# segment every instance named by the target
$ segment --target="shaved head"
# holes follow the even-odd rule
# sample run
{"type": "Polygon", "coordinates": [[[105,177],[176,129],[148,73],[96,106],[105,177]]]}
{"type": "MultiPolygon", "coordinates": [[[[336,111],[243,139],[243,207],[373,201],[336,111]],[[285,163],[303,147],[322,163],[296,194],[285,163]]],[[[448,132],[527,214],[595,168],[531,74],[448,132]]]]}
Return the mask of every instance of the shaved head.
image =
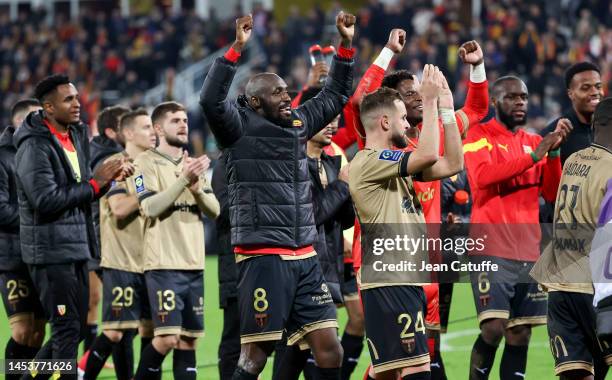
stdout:
{"type": "Polygon", "coordinates": [[[277,74],[267,72],[254,75],[248,82],[245,89],[245,93],[247,97],[257,96],[256,97],[262,96],[262,94],[265,90],[273,88],[279,81],[285,83],[277,74]]]}

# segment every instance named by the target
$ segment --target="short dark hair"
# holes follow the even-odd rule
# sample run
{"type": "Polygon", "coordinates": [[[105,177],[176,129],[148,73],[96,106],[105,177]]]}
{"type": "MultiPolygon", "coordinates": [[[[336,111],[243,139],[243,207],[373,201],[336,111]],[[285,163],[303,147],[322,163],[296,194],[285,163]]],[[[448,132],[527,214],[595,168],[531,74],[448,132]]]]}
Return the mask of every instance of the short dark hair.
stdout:
{"type": "Polygon", "coordinates": [[[313,98],[323,89],[320,87],[309,87],[309,88],[302,92],[302,95],[299,102],[300,105],[313,98]]]}
{"type": "Polygon", "coordinates": [[[54,91],[58,86],[68,84],[70,83],[69,77],[65,75],[61,74],[56,74],[47,77],[41,80],[36,86],[34,92],[34,97],[42,103],[48,94],[54,91]]]}
{"type": "Polygon", "coordinates": [[[23,99],[18,101],[12,106],[10,116],[11,120],[18,114],[27,110],[32,107],[39,107],[41,106],[40,102],[36,99],[32,98],[27,98],[29,99],[23,99]]]}
{"type": "Polygon", "coordinates": [[[360,111],[361,115],[366,115],[372,111],[380,108],[389,107],[393,107],[396,100],[402,101],[402,97],[398,91],[392,88],[386,87],[381,87],[375,91],[366,95],[363,99],[360,106],[360,111]]]}
{"type": "Polygon", "coordinates": [[[594,130],[597,130],[599,128],[612,128],[612,97],[608,97],[599,102],[594,112],[592,121],[594,130]]]}
{"type": "Polygon", "coordinates": [[[98,115],[97,120],[97,127],[100,135],[105,136],[105,130],[110,129],[117,132],[119,127],[119,123],[122,116],[130,111],[129,108],[117,105],[104,108],[98,115]]]}
{"type": "Polygon", "coordinates": [[[393,88],[391,89],[396,89],[400,82],[407,80],[414,80],[414,74],[406,70],[398,70],[393,72],[392,72],[383,78],[382,85],[384,87],[393,88]]]}
{"type": "Polygon", "coordinates": [[[565,81],[566,89],[570,89],[571,82],[574,76],[582,72],[589,71],[595,71],[600,74],[600,70],[598,66],[592,63],[587,61],[576,63],[570,66],[565,72],[565,81]]]}
{"type": "Polygon", "coordinates": [[[181,104],[177,102],[173,101],[167,101],[169,102],[164,102],[157,105],[154,109],[151,115],[152,120],[153,124],[157,124],[167,113],[171,112],[186,111],[186,108],[181,104]]]}
{"type": "Polygon", "coordinates": [[[142,116],[149,116],[147,110],[143,108],[138,108],[140,109],[133,110],[126,113],[121,117],[120,122],[119,129],[122,131],[127,128],[130,128],[137,117],[142,116]]]}
{"type": "Polygon", "coordinates": [[[500,77],[496,80],[495,80],[491,87],[491,93],[493,97],[498,98],[500,89],[504,83],[511,81],[518,81],[522,82],[523,81],[519,77],[510,75],[500,77]]]}

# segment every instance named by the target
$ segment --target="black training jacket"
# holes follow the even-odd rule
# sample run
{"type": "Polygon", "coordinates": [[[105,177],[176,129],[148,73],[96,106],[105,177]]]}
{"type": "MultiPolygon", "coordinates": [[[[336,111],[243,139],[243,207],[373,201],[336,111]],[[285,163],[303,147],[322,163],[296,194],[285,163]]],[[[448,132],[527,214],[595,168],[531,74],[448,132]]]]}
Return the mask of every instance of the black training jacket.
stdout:
{"type": "Polygon", "coordinates": [[[15,131],[14,127],[8,126],[4,131],[0,137],[0,271],[11,271],[16,270],[23,264],[21,259],[19,233],[19,217],[17,191],[15,180],[15,160],[16,149],[13,143],[13,135],[15,131]]]}
{"type": "Polygon", "coordinates": [[[93,188],[88,182],[92,177],[89,162],[89,145],[86,125],[70,125],[69,132],[78,156],[82,182],[78,181],[60,143],[43,122],[43,111],[28,114],[23,126],[14,134],[14,143],[18,147],[15,159],[19,202],[21,248],[23,262],[29,264],[54,264],[75,262],[89,259],[96,254],[97,246],[92,217],[91,204],[96,198],[93,188]]]}
{"type": "Polygon", "coordinates": [[[244,96],[236,102],[225,99],[236,71],[236,65],[223,57],[218,57],[206,77],[200,96],[200,102],[216,140],[227,156],[227,169],[229,212],[232,245],[247,246],[251,245],[298,248],[313,244],[317,237],[306,151],[306,142],[340,113],[351,95],[353,71],[353,60],[335,57],[325,85],[318,95],[292,111],[292,127],[284,127],[268,120],[249,107],[244,96]]]}

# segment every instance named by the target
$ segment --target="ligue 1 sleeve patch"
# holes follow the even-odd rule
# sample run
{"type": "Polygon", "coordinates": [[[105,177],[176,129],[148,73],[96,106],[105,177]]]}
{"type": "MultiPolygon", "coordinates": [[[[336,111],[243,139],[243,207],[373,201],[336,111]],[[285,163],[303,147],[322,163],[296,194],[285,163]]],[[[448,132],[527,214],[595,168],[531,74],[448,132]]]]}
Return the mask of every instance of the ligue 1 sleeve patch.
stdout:
{"type": "Polygon", "coordinates": [[[143,179],[143,175],[141,174],[134,179],[136,191],[137,194],[139,194],[145,191],[144,181],[143,179]]]}
{"type": "Polygon", "coordinates": [[[404,151],[394,150],[384,150],[380,153],[379,158],[379,160],[393,161],[394,162],[399,161],[402,156],[403,152],[404,151]]]}

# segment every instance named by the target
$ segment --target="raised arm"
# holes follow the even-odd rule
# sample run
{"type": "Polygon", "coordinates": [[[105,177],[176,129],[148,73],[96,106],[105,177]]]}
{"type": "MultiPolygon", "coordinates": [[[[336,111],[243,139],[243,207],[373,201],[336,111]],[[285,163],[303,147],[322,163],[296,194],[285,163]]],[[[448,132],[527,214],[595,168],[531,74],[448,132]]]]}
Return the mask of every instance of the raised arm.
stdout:
{"type": "Polygon", "coordinates": [[[442,89],[439,100],[439,114],[443,124],[444,132],[444,155],[433,165],[423,171],[423,180],[428,181],[449,177],[457,173],[463,169],[463,147],[453,108],[453,100],[452,93],[444,76],[440,73],[442,77],[442,89]]]}
{"type": "Polygon", "coordinates": [[[330,73],[322,90],[318,95],[307,101],[295,110],[298,118],[302,120],[308,130],[308,140],[312,137],[333,120],[342,110],[344,106],[348,101],[352,90],[354,49],[352,49],[352,40],[354,33],[354,28],[356,17],[353,15],[340,12],[337,17],[336,22],[337,28],[342,40],[338,53],[333,59],[330,73]]]}
{"type": "Polygon", "coordinates": [[[359,82],[355,91],[344,108],[344,114],[345,128],[339,130],[338,134],[332,140],[341,147],[345,149],[356,141],[360,150],[364,148],[365,142],[365,131],[360,120],[359,106],[364,96],[376,90],[381,86],[385,73],[395,54],[401,53],[406,41],[406,32],[401,29],[393,29],[390,33],[388,42],[373,63],[366,71],[359,82]]]}
{"type": "Polygon", "coordinates": [[[459,56],[463,63],[470,64],[470,79],[468,83],[467,95],[463,107],[455,113],[460,133],[465,137],[469,127],[476,125],[487,116],[489,108],[488,84],[484,64],[484,54],[479,44],[475,41],[468,41],[459,47],[459,56]]]}
{"type": "Polygon", "coordinates": [[[236,64],[246,43],[250,37],[253,26],[253,20],[251,15],[236,19],[236,41],[224,56],[216,59],[206,76],[200,95],[200,104],[214,135],[221,147],[227,147],[236,142],[243,135],[243,128],[240,115],[235,104],[227,100],[228,92],[236,72],[236,64]]]}
{"type": "MultiPolygon", "coordinates": [[[[422,128],[418,146],[408,157],[406,165],[406,173],[411,174],[419,174],[436,163],[439,158],[439,144],[440,136],[438,122],[438,98],[442,89],[442,78],[439,68],[433,65],[426,64],[424,68],[423,73],[423,81],[421,85],[416,83],[420,90],[423,100],[423,117],[422,128]]],[[[416,76],[414,81],[418,82],[416,76]]]]}

